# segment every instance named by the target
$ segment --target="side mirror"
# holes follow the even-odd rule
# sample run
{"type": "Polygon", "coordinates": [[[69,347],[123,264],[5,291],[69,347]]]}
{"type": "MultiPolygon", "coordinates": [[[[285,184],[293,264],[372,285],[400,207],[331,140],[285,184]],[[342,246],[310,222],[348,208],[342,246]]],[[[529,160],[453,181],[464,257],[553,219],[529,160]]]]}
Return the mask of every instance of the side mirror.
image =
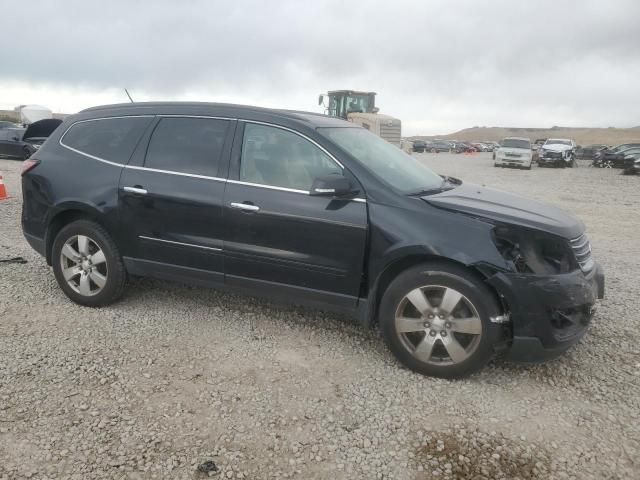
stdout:
{"type": "Polygon", "coordinates": [[[328,175],[317,177],[314,180],[309,193],[313,196],[343,196],[349,194],[352,189],[351,182],[345,177],[341,175],[337,175],[328,175]]]}

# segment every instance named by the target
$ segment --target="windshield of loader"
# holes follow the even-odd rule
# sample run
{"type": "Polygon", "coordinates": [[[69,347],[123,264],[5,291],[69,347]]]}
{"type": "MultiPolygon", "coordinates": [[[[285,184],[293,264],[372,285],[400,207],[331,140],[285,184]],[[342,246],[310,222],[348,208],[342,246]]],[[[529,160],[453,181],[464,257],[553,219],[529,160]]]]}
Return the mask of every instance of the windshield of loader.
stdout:
{"type": "Polygon", "coordinates": [[[365,94],[354,94],[350,95],[344,94],[336,94],[338,95],[329,94],[329,115],[346,119],[348,113],[357,112],[365,113],[366,112],[371,112],[374,106],[373,96],[365,94]]]}

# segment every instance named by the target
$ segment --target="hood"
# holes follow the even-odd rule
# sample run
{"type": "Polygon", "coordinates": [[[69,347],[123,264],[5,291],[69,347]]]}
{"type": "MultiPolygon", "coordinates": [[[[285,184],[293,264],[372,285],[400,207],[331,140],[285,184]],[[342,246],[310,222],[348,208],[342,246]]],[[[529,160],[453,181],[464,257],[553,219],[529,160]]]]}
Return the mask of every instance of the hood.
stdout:
{"type": "Polygon", "coordinates": [[[497,190],[477,185],[464,183],[459,187],[436,194],[422,197],[423,200],[432,205],[437,207],[460,212],[509,224],[517,225],[543,231],[569,239],[577,238],[584,233],[585,225],[578,219],[558,208],[540,202],[497,190]]]}
{"type": "Polygon", "coordinates": [[[59,119],[44,119],[35,122],[29,125],[24,133],[23,137],[23,141],[32,138],[39,138],[48,137],[63,121],[59,119]]]}
{"type": "Polygon", "coordinates": [[[567,151],[572,149],[573,148],[569,145],[559,144],[546,144],[541,147],[545,150],[558,152],[562,152],[567,151]]]}

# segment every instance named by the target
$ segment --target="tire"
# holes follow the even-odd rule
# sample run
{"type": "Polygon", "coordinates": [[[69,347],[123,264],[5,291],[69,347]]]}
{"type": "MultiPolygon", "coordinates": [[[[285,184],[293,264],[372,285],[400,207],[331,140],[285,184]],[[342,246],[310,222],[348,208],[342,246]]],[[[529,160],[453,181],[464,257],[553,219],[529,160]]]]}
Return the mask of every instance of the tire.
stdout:
{"type": "Polygon", "coordinates": [[[464,268],[438,262],[421,264],[404,271],[393,280],[382,297],[378,317],[383,338],[394,356],[407,368],[424,375],[450,379],[463,377],[479,370],[487,364],[494,355],[498,344],[503,340],[501,325],[490,321],[490,317],[501,315],[501,310],[496,297],[490,289],[464,268]],[[439,309],[441,300],[449,295],[452,302],[446,302],[454,306],[450,317],[447,310],[439,309]],[[414,302],[420,298],[427,299],[422,315],[416,310],[414,302]],[[418,347],[427,344],[433,346],[424,354],[416,353],[418,347]],[[478,333],[461,333],[459,329],[472,329],[478,333]],[[399,325],[407,329],[404,333],[398,331],[399,325]],[[453,342],[447,348],[444,342],[453,342]]]}
{"type": "Polygon", "coordinates": [[[31,153],[26,147],[24,148],[23,149],[23,157],[22,155],[23,160],[26,160],[30,158],[31,157],[31,153]]]}
{"type": "Polygon", "coordinates": [[[126,271],[119,251],[114,241],[108,233],[101,225],[89,220],[77,220],[63,227],[54,239],[52,250],[52,263],[55,277],[63,292],[74,302],[84,306],[95,307],[105,306],[114,302],[123,294],[126,281],[126,271]],[[81,236],[86,239],[81,247],[81,236]]]}
{"type": "Polygon", "coordinates": [[[432,148],[431,151],[431,153],[437,153],[437,150],[434,148],[432,148]]]}

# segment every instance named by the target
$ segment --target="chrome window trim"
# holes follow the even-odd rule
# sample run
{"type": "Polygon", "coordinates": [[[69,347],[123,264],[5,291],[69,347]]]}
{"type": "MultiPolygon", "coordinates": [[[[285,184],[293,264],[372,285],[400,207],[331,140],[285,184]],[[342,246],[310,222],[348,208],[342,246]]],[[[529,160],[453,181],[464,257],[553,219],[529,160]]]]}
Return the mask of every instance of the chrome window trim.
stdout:
{"type": "Polygon", "coordinates": [[[275,186],[263,184],[259,184],[237,180],[229,179],[226,181],[229,183],[247,186],[276,190],[294,193],[309,195],[308,191],[301,190],[275,186]]]}
{"type": "MultiPolygon", "coordinates": [[[[125,115],[95,118],[75,121],[67,128],[60,138],[58,143],[63,147],[78,154],[106,164],[132,170],[147,171],[158,173],[189,177],[248,186],[286,192],[310,195],[309,191],[288,188],[263,184],[258,184],[225,178],[158,169],[147,167],[123,164],[92,155],[69,146],[63,143],[64,137],[74,125],[81,123],[104,120],[123,118],[146,118],[150,117],[189,118],[202,118],[235,121],[263,125],[288,131],[301,137],[308,141],[317,147],[333,160],[340,168],[345,169],[344,165],[340,162],[327,150],[312,139],[302,133],[287,127],[271,123],[238,118],[196,115],[164,114],[147,114],[143,115],[125,115]]],[[[363,203],[367,202],[366,198],[354,198],[349,200],[354,202],[363,203]]],[[[169,242],[164,240],[149,238],[147,239],[169,242]]],[[[197,245],[191,245],[197,247],[197,245]]]]}
{"type": "Polygon", "coordinates": [[[221,182],[225,182],[227,180],[221,177],[208,176],[196,174],[158,169],[148,167],[144,167],[131,165],[125,165],[124,168],[134,170],[148,171],[153,172],[166,174],[173,175],[190,177],[221,182]]]}
{"type": "Polygon", "coordinates": [[[146,240],[150,240],[155,241],[172,244],[185,246],[203,249],[214,251],[222,251],[222,248],[211,247],[181,242],[167,240],[156,238],[140,235],[138,238],[146,240]]]}

